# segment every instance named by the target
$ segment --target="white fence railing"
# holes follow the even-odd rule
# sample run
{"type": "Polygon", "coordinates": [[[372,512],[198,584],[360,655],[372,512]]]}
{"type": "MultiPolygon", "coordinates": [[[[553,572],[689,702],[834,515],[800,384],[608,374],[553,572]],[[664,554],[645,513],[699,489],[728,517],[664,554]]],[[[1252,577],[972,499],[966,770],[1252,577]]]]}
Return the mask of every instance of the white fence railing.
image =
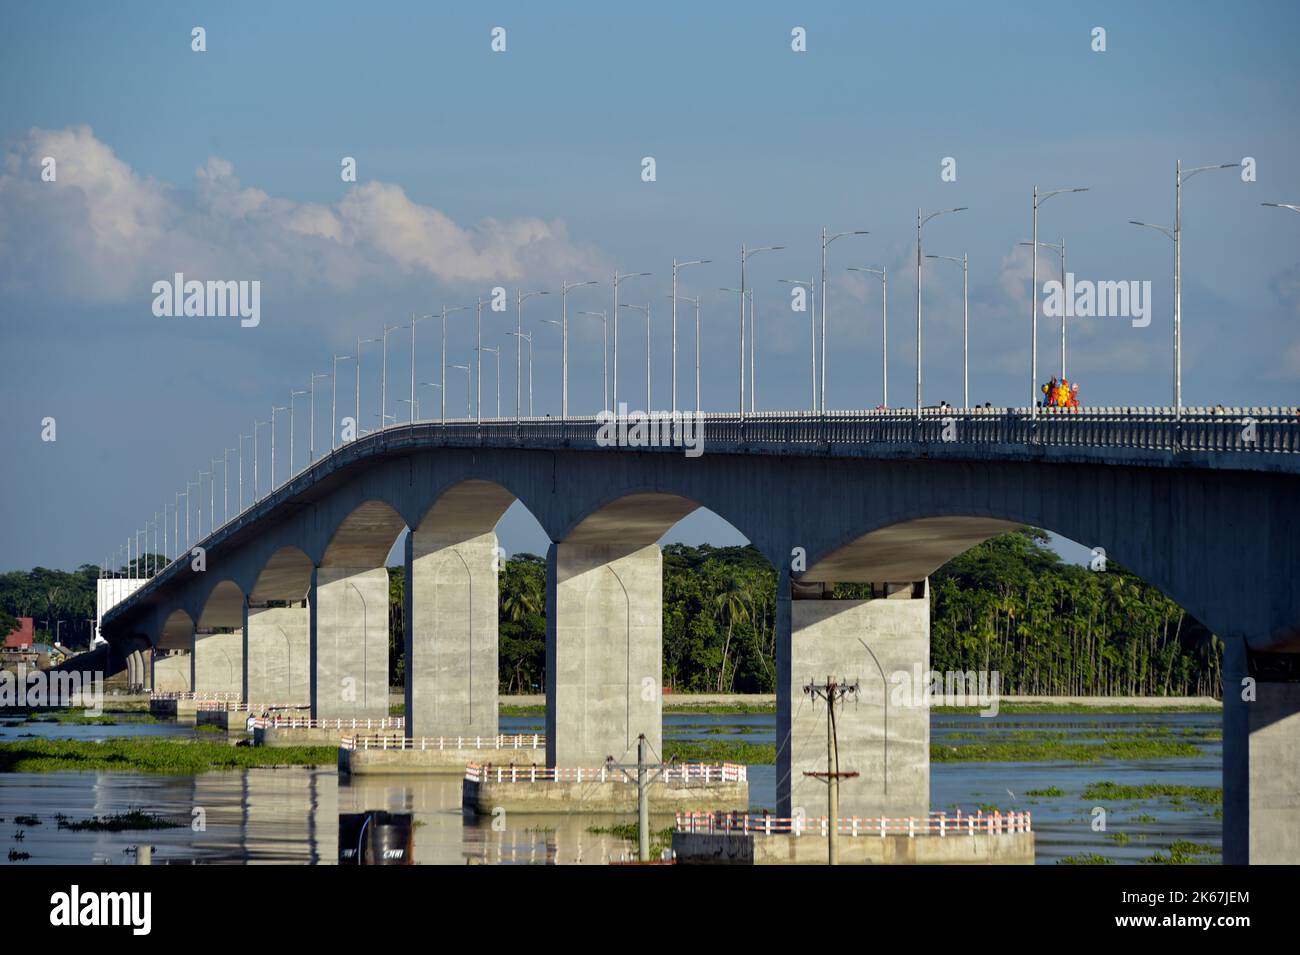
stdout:
{"type": "MultiPolygon", "coordinates": [[[[502,783],[568,781],[580,783],[619,783],[636,784],[635,775],[618,768],[601,767],[593,768],[565,768],[538,766],[496,765],[471,763],[466,766],[465,779],[474,782],[502,783]]],[[[718,764],[685,763],[665,766],[658,777],[666,783],[688,784],[693,783],[736,783],[747,782],[747,767],[742,764],[718,764]]]]}
{"type": "Polygon", "coordinates": [[[263,729],[271,728],[282,729],[347,729],[360,730],[405,729],[405,717],[369,718],[365,719],[351,718],[317,719],[302,717],[277,715],[254,718],[253,727],[263,729]]]}
{"type": "MultiPolygon", "coordinates": [[[[952,813],[944,812],[930,812],[927,817],[842,817],[837,820],[837,832],[854,837],[895,835],[926,836],[997,834],[1032,831],[1031,812],[1000,812],[952,813]]],[[[676,813],[676,828],[677,832],[769,835],[778,834],[825,836],[829,834],[829,817],[779,817],[763,814],[710,813],[676,813]]]]}
{"type": "Polygon", "coordinates": [[[540,734],[521,734],[517,735],[437,737],[359,736],[341,738],[341,748],[349,750],[405,750],[428,751],[487,750],[526,750],[545,749],[546,737],[540,734]]]}
{"type": "Polygon", "coordinates": [[[211,701],[238,701],[242,695],[239,691],[218,691],[212,692],[198,691],[171,691],[167,692],[154,692],[150,694],[151,700],[167,700],[186,701],[190,700],[211,701]]]}
{"type": "Polygon", "coordinates": [[[251,704],[234,700],[216,700],[204,698],[197,703],[197,709],[202,711],[219,712],[249,712],[309,710],[311,704],[273,704],[257,703],[251,704]]]}

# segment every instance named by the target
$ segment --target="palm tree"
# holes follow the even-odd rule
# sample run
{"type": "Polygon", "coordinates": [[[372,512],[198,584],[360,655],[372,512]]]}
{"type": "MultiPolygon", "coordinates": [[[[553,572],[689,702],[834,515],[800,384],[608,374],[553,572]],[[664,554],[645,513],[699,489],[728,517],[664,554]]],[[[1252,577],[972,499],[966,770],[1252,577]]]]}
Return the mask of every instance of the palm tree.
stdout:
{"type": "Polygon", "coordinates": [[[732,576],[728,578],[723,590],[713,598],[720,618],[725,619],[727,628],[717,686],[717,692],[722,692],[726,676],[729,651],[733,629],[737,621],[746,622],[751,619],[753,602],[751,593],[747,586],[737,577],[732,576]]]}

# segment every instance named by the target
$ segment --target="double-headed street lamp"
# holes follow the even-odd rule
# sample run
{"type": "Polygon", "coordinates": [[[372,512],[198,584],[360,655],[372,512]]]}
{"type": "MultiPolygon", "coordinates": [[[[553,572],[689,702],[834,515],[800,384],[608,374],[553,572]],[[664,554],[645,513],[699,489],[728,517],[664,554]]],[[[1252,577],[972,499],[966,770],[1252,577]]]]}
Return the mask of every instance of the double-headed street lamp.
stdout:
{"type": "Polygon", "coordinates": [[[387,338],[390,332],[406,327],[399,325],[383,325],[382,336],[381,389],[380,430],[384,429],[387,425],[390,417],[386,411],[386,393],[387,338]]]}
{"type": "MultiPolygon", "coordinates": [[[[600,319],[602,323],[602,389],[601,398],[602,404],[606,403],[609,395],[609,359],[608,322],[607,311],[587,311],[583,310],[577,314],[600,319]]],[[[606,404],[606,410],[610,410],[606,404]]]]}
{"type": "Polygon", "coordinates": [[[780,282],[806,288],[813,299],[810,317],[810,334],[811,338],[810,359],[811,400],[810,410],[815,413],[818,406],[817,374],[816,365],[817,343],[817,320],[816,285],[812,280],[780,279],[780,282]]]}
{"type": "Polygon", "coordinates": [[[922,243],[922,228],[925,223],[938,216],[965,210],[969,207],[956,207],[924,215],[921,209],[918,209],[917,226],[917,256],[916,263],[917,271],[916,294],[916,409],[919,416],[922,408],[922,264],[923,260],[922,243]]]}
{"type": "Polygon", "coordinates": [[[621,281],[627,278],[648,276],[652,273],[620,273],[616,271],[613,277],[613,376],[609,407],[611,411],[617,403],[618,391],[618,343],[619,315],[618,290],[621,281]]]}
{"type": "Polygon", "coordinates": [[[676,413],[677,407],[677,304],[678,299],[677,286],[677,274],[679,269],[690,266],[704,264],[709,264],[712,260],[698,260],[679,262],[674,258],[672,268],[672,313],[671,346],[672,350],[671,379],[672,395],[671,410],[676,413]]]}
{"type": "Polygon", "coordinates": [[[1037,250],[1039,246],[1038,233],[1038,210],[1040,205],[1054,196],[1065,193],[1079,193],[1089,191],[1087,187],[1072,187],[1056,189],[1040,195],[1037,184],[1033,191],[1032,234],[1031,324],[1031,391],[1029,405],[1031,415],[1036,417],[1038,406],[1037,339],[1037,321],[1039,289],[1037,279],[1037,269],[1038,261],[1037,250]]]}
{"type": "MultiPolygon", "coordinates": [[[[596,280],[573,283],[562,282],[561,291],[562,314],[560,323],[561,327],[562,349],[562,392],[561,413],[562,420],[567,420],[568,414],[568,344],[567,321],[567,294],[570,289],[600,284],[596,280]]],[[[531,394],[531,369],[530,372],[530,414],[532,413],[531,394]]]]}
{"type": "Polygon", "coordinates": [[[967,256],[965,252],[960,259],[956,257],[929,254],[926,258],[947,260],[961,265],[963,278],[963,409],[969,409],[968,348],[968,265],[967,256]]]}
{"type": "MultiPolygon", "coordinates": [[[[740,253],[740,286],[738,290],[740,297],[739,355],[740,365],[739,381],[740,385],[739,402],[739,412],[742,422],[744,417],[745,379],[744,367],[745,363],[745,314],[746,282],[746,265],[748,257],[764,252],[783,250],[784,246],[771,246],[749,249],[742,243],[740,253]]],[[[753,410],[754,399],[751,386],[751,410],[753,410]]]]}
{"type": "Polygon", "coordinates": [[[1184,171],[1181,166],[1181,160],[1176,160],[1175,203],[1175,221],[1172,229],[1130,219],[1130,224],[1152,228],[1171,238],[1174,244],[1174,313],[1173,346],[1173,397],[1176,417],[1180,418],[1182,406],[1181,389],[1181,190],[1183,181],[1203,172],[1207,171],[1240,167],[1240,162],[1204,165],[1184,171]]]}
{"type": "Polygon", "coordinates": [[[849,267],[846,271],[853,271],[880,276],[882,283],[882,408],[888,408],[887,372],[888,356],[887,319],[887,270],[883,267],[879,269],[864,267],[849,267]]]}
{"type": "MultiPolygon", "coordinates": [[[[516,389],[516,418],[518,423],[522,416],[522,347],[524,339],[522,325],[522,303],[532,297],[552,294],[548,291],[540,290],[525,293],[521,290],[517,290],[517,327],[515,333],[517,350],[516,389]]],[[[530,417],[532,413],[531,404],[531,335],[530,338],[530,417]]]]}
{"type": "Polygon", "coordinates": [[[820,404],[821,410],[825,412],[826,404],[827,352],[826,348],[827,328],[826,308],[827,304],[827,290],[826,251],[829,244],[839,238],[847,236],[868,235],[868,231],[847,231],[829,235],[824,227],[822,231],[821,256],[821,312],[820,316],[821,334],[821,358],[822,362],[821,375],[820,404]]]}

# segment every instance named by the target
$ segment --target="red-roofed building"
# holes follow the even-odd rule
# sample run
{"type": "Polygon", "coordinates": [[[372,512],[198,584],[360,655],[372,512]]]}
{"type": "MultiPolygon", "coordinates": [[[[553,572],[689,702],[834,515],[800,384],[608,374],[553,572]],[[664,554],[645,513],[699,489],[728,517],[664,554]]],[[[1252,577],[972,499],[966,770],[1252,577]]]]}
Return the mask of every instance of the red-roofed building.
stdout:
{"type": "Polygon", "coordinates": [[[17,649],[30,648],[34,642],[34,634],[33,617],[18,617],[19,627],[6,636],[3,643],[4,649],[17,649]]]}

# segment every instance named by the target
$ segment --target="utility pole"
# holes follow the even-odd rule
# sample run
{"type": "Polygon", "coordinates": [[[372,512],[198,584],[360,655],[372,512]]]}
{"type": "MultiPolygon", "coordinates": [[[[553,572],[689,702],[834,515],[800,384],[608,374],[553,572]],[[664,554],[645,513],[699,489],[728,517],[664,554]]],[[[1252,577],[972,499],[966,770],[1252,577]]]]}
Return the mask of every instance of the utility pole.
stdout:
{"type": "Polygon", "coordinates": [[[649,785],[661,776],[672,763],[649,763],[648,758],[649,745],[644,733],[638,735],[637,752],[637,762],[633,764],[616,764],[612,756],[607,758],[606,763],[608,769],[620,769],[631,781],[634,777],[638,788],[638,858],[641,863],[650,862],[649,841],[650,833],[648,791],[649,785]],[[635,769],[635,778],[630,771],[635,769]]]}
{"type": "Polygon", "coordinates": [[[827,772],[804,772],[805,776],[824,780],[828,786],[828,865],[838,865],[838,844],[839,780],[843,778],[856,778],[859,772],[839,772],[838,751],[835,717],[835,705],[849,695],[856,698],[859,691],[858,683],[847,684],[838,682],[829,675],[825,683],[810,683],[804,687],[804,693],[814,699],[824,699],[827,703],[827,772]]]}

